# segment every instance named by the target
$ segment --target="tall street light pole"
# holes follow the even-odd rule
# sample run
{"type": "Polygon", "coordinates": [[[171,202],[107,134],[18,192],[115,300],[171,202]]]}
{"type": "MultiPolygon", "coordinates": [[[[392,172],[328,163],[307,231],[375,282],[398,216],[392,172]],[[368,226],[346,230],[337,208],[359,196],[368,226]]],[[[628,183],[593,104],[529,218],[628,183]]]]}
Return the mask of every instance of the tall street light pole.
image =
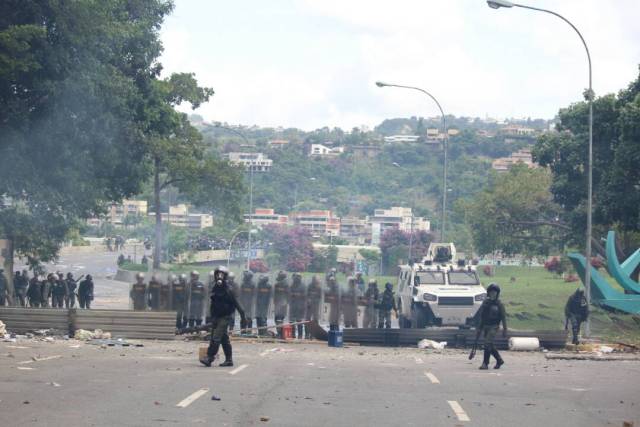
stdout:
{"type": "MultiPolygon", "coordinates": [[[[585,286],[587,303],[591,305],[591,274],[592,210],[593,201],[592,197],[593,191],[593,103],[594,93],[592,87],[592,63],[590,53],[586,41],[576,26],[563,16],[555,12],[548,10],[510,2],[503,0],[487,0],[488,6],[494,9],[517,7],[547,13],[555,16],[559,18],[569,25],[578,35],[585,49],[588,62],[588,82],[589,86],[588,91],[585,96],[588,103],[589,113],[588,126],[589,130],[588,155],[588,175],[587,214],[586,244],[585,249],[585,286]]],[[[588,338],[590,334],[590,321],[588,318],[585,325],[585,334],[588,338]]]]}
{"type": "MultiPolygon", "coordinates": [[[[254,165],[250,163],[249,167],[250,177],[250,184],[249,207],[249,218],[250,230],[253,230],[253,189],[254,165]]],[[[244,140],[246,145],[251,145],[250,143],[244,134],[236,129],[229,127],[224,126],[217,122],[214,127],[226,130],[235,134],[239,136],[244,140]]],[[[248,235],[248,246],[246,266],[246,270],[250,270],[251,252],[251,248],[252,244],[251,239],[251,231],[248,235]]]]}
{"type": "Polygon", "coordinates": [[[442,211],[441,226],[440,241],[445,242],[446,209],[447,199],[447,169],[448,133],[445,114],[438,100],[430,93],[423,89],[417,87],[393,84],[377,81],[376,84],[379,87],[394,87],[414,90],[419,91],[425,94],[433,100],[439,108],[442,118],[442,126],[444,135],[443,146],[444,155],[443,170],[442,211]]]}

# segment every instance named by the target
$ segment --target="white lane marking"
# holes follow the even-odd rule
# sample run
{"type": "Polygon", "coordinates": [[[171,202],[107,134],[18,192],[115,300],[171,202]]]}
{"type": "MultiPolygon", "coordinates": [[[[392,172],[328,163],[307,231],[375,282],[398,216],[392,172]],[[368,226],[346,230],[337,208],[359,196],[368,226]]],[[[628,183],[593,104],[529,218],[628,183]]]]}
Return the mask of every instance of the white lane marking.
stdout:
{"type": "Polygon", "coordinates": [[[60,355],[54,355],[56,356],[51,356],[40,358],[34,357],[30,360],[29,360],[18,362],[18,364],[28,364],[32,363],[37,362],[62,358],[62,356],[60,355]]]}
{"type": "Polygon", "coordinates": [[[209,391],[209,388],[205,388],[198,390],[186,398],[179,402],[176,406],[181,408],[185,408],[187,407],[196,400],[205,394],[209,391]]]}
{"type": "Polygon", "coordinates": [[[425,376],[434,384],[440,384],[440,382],[436,376],[430,372],[424,372],[425,376]]]}
{"type": "Polygon", "coordinates": [[[229,372],[230,375],[234,375],[240,372],[249,366],[250,365],[244,364],[242,365],[241,365],[237,368],[229,372]]]}
{"type": "Polygon", "coordinates": [[[422,364],[424,363],[422,359],[418,357],[416,357],[414,358],[416,363],[418,364],[422,364]]]}
{"type": "Polygon", "coordinates": [[[466,413],[457,401],[448,401],[448,403],[453,411],[457,417],[459,421],[470,421],[470,419],[466,413]]]}
{"type": "Polygon", "coordinates": [[[22,366],[16,368],[19,370],[34,370],[34,368],[28,367],[20,367],[22,366]]]}
{"type": "Polygon", "coordinates": [[[32,347],[21,346],[17,346],[9,345],[11,346],[7,346],[7,348],[18,349],[28,349],[32,347]]]}
{"type": "Polygon", "coordinates": [[[278,348],[274,348],[264,351],[261,353],[260,354],[261,357],[265,356],[270,353],[274,352],[278,350],[278,348]]]}

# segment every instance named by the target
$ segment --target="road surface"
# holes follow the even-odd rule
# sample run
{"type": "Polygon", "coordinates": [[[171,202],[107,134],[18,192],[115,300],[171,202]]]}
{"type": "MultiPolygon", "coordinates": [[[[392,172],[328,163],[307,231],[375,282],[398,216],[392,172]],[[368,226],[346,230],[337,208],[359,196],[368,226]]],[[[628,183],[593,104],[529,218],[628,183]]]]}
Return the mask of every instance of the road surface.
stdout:
{"type": "Polygon", "coordinates": [[[429,354],[425,350],[358,347],[337,349],[321,344],[235,343],[235,368],[204,368],[196,361],[198,342],[144,342],[144,347],[101,347],[74,341],[47,342],[26,340],[15,343],[0,343],[0,426],[156,426],[160,425],[273,426],[516,426],[520,427],[559,426],[622,426],[624,421],[640,422],[640,362],[550,361],[541,353],[505,353],[506,366],[498,371],[477,371],[479,360],[468,361],[466,352],[448,349],[442,354],[429,354]],[[220,397],[221,401],[211,401],[213,395],[220,397]]]}

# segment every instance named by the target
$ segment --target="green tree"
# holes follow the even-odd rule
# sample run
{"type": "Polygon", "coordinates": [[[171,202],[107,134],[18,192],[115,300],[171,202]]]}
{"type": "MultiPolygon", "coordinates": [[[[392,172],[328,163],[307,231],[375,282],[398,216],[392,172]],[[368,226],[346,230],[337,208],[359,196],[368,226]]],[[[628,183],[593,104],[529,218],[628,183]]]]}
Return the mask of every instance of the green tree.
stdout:
{"type": "Polygon", "coordinates": [[[54,259],[68,230],[80,220],[101,213],[106,204],[137,193],[148,172],[144,160],[146,153],[140,120],[145,90],[161,70],[156,60],[162,51],[158,31],[165,15],[172,11],[172,2],[162,0],[94,0],[74,1],[8,0],[0,3],[0,193],[7,203],[0,203],[0,235],[12,241],[14,250],[34,263],[54,259]]]}

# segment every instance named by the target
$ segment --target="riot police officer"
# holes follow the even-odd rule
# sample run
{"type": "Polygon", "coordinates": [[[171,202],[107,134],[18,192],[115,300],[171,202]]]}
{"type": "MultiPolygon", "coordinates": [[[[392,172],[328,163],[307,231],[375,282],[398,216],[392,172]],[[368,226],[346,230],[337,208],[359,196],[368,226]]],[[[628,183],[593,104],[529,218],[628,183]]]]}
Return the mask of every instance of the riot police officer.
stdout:
{"type": "Polygon", "coordinates": [[[18,302],[21,307],[26,307],[26,294],[28,285],[28,281],[27,270],[23,270],[21,274],[20,270],[15,272],[14,281],[15,292],[18,302]]]}
{"type": "Polygon", "coordinates": [[[62,273],[52,274],[51,290],[52,298],[52,307],[57,308],[62,308],[65,299],[68,293],[67,292],[66,283],[64,277],[62,273]]]}
{"type": "Polygon", "coordinates": [[[355,282],[358,290],[362,295],[365,291],[365,281],[362,272],[357,272],[355,276],[355,282]]]}
{"type": "Polygon", "coordinates": [[[488,369],[488,365],[490,360],[490,356],[494,356],[496,362],[495,369],[498,369],[505,363],[493,343],[501,322],[503,326],[503,337],[507,337],[506,313],[503,303],[499,300],[500,292],[500,287],[495,283],[491,283],[487,288],[487,297],[483,302],[478,312],[478,333],[481,333],[484,339],[484,355],[482,364],[479,369],[484,370],[488,369]]]}
{"type": "Polygon", "coordinates": [[[379,306],[379,313],[378,328],[391,328],[391,309],[395,312],[397,318],[398,313],[392,284],[388,282],[385,285],[385,290],[380,296],[378,304],[379,306]]]}
{"type": "Polygon", "coordinates": [[[186,275],[181,274],[179,279],[174,275],[171,276],[172,294],[171,309],[176,311],[176,328],[182,328],[186,326],[185,312],[186,298],[186,275]]]}
{"type": "MultiPolygon", "coordinates": [[[[314,320],[320,323],[321,317],[321,310],[323,305],[322,292],[322,288],[318,278],[314,275],[312,278],[307,290],[307,309],[305,318],[309,321],[314,320]]],[[[309,323],[305,329],[307,339],[311,338],[309,323]]]]}
{"type": "Polygon", "coordinates": [[[77,283],[74,279],[73,274],[74,273],[68,272],[66,277],[67,295],[65,299],[65,308],[74,308],[75,306],[76,295],[77,283]]]}
{"type": "Polygon", "coordinates": [[[364,296],[366,303],[364,311],[363,324],[363,328],[377,328],[377,310],[375,307],[377,303],[379,297],[379,293],[378,286],[376,281],[372,279],[369,282],[367,290],[365,292],[364,296]]]}
{"type": "Polygon", "coordinates": [[[255,312],[255,307],[254,302],[256,291],[256,286],[253,280],[253,273],[249,270],[245,270],[243,273],[242,282],[239,289],[238,294],[234,294],[239,299],[240,303],[245,311],[247,325],[246,323],[245,328],[252,328],[253,324],[253,319],[255,312]]]}
{"type": "Polygon", "coordinates": [[[153,274],[147,288],[147,302],[150,309],[154,311],[159,310],[160,306],[160,294],[161,284],[156,274],[153,274]]]}
{"type": "Polygon", "coordinates": [[[205,300],[205,323],[208,324],[210,323],[210,297],[213,291],[215,284],[215,271],[211,270],[208,275],[208,280],[206,288],[207,288],[207,297],[205,300]]]}
{"type": "Polygon", "coordinates": [[[53,281],[54,281],[52,273],[48,274],[46,279],[42,281],[41,286],[41,307],[46,308],[50,306],[49,299],[51,298],[53,281]]]}
{"type": "Polygon", "coordinates": [[[233,366],[232,349],[228,333],[228,325],[229,319],[237,310],[240,314],[242,324],[246,323],[245,314],[241,306],[229,288],[228,283],[228,273],[225,267],[220,267],[214,271],[215,283],[211,297],[211,309],[210,314],[212,325],[210,342],[207,352],[207,356],[199,361],[206,366],[210,367],[221,345],[225,356],[225,361],[218,366],[227,367],[233,366]]]}
{"type": "Polygon", "coordinates": [[[572,343],[576,345],[579,344],[579,336],[581,323],[587,321],[589,314],[589,307],[583,289],[579,288],[569,297],[565,306],[565,315],[566,319],[565,330],[567,329],[567,323],[571,322],[572,330],[572,343]]]}
{"type": "Polygon", "coordinates": [[[329,305],[329,318],[330,330],[339,330],[340,320],[340,290],[338,285],[337,280],[335,275],[329,275],[327,281],[327,288],[325,292],[325,300],[329,305]]]}
{"type": "Polygon", "coordinates": [[[345,328],[358,328],[358,312],[357,308],[358,298],[358,291],[355,278],[352,277],[348,279],[348,287],[345,292],[342,293],[341,298],[341,303],[345,328]]]}
{"type": "Polygon", "coordinates": [[[199,272],[195,270],[191,272],[190,282],[188,287],[189,293],[189,307],[188,311],[189,327],[199,326],[202,324],[203,312],[205,307],[206,289],[205,285],[199,280],[199,272]]]}
{"type": "Polygon", "coordinates": [[[269,313],[272,287],[267,276],[261,276],[258,282],[256,294],[256,308],[255,312],[256,322],[258,328],[258,335],[266,335],[267,318],[269,313]]]}
{"type": "Polygon", "coordinates": [[[165,282],[160,282],[159,305],[159,310],[166,311],[170,311],[171,299],[172,276],[175,277],[175,275],[170,275],[165,282]]]}
{"type": "MultiPolygon", "coordinates": [[[[92,302],[94,298],[94,284],[92,280],[92,275],[88,274],[83,281],[80,282],[78,289],[78,294],[79,304],[80,308],[89,309],[92,302]]],[[[144,280],[144,275],[142,277],[144,280]]]]}
{"type": "Polygon", "coordinates": [[[27,299],[28,297],[30,307],[36,307],[34,308],[40,307],[41,293],[41,284],[36,274],[30,279],[28,288],[27,293],[27,299]]]}
{"type": "Polygon", "coordinates": [[[0,268],[0,306],[4,306],[6,303],[7,298],[8,294],[8,285],[7,280],[4,274],[4,269],[0,268]]]}
{"type": "Polygon", "coordinates": [[[277,327],[277,333],[279,338],[283,339],[284,337],[282,327],[278,327],[278,325],[282,325],[287,316],[287,312],[289,300],[289,291],[290,291],[286,273],[283,271],[279,271],[276,278],[276,282],[274,286],[274,320],[277,327]]]}
{"type": "Polygon", "coordinates": [[[142,311],[146,310],[147,302],[147,287],[144,281],[145,275],[141,272],[136,274],[136,283],[134,283],[130,292],[130,296],[132,300],[133,305],[133,309],[137,311],[142,311]]]}
{"type": "MultiPolygon", "coordinates": [[[[305,318],[305,314],[307,302],[307,290],[305,285],[302,280],[302,275],[299,273],[294,273],[292,277],[292,284],[290,290],[290,305],[289,318],[291,322],[302,322],[305,318]]],[[[301,340],[304,336],[303,334],[304,326],[302,323],[295,326],[297,331],[296,337],[301,340]]]]}

